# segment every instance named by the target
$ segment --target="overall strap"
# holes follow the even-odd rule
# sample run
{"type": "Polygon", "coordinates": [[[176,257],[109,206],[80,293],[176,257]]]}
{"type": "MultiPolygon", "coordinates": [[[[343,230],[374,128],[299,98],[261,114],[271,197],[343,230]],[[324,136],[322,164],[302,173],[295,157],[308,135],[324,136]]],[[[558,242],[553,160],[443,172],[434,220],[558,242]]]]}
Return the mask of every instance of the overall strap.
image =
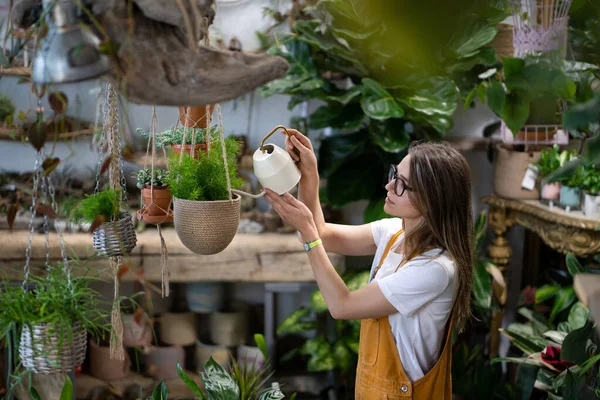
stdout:
{"type": "Polygon", "coordinates": [[[396,233],[392,236],[388,242],[384,251],[376,268],[375,268],[371,277],[371,281],[375,278],[376,274],[383,264],[385,259],[389,253],[390,250],[393,245],[400,236],[404,231],[404,229],[402,229],[396,233]]]}

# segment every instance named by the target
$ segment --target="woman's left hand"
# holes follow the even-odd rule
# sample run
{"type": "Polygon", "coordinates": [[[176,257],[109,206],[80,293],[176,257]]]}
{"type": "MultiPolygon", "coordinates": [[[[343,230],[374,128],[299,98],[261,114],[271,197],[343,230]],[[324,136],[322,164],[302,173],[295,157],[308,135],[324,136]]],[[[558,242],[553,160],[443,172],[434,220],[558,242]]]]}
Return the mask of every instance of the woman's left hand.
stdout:
{"type": "Polygon", "coordinates": [[[290,194],[286,192],[283,196],[281,196],[269,189],[265,189],[266,192],[265,197],[269,202],[273,208],[280,216],[284,222],[292,226],[299,231],[302,236],[304,241],[311,241],[318,238],[318,231],[314,222],[312,213],[307,206],[295,198],[290,194]]]}

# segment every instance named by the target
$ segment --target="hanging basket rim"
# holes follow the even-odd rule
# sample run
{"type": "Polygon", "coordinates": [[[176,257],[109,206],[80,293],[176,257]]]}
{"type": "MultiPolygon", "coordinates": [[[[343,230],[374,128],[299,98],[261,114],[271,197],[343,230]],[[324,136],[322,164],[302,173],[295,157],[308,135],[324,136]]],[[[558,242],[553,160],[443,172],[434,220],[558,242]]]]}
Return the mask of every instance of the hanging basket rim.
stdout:
{"type": "Polygon", "coordinates": [[[224,200],[195,200],[181,199],[174,196],[173,195],[173,200],[176,201],[188,202],[195,203],[226,203],[237,202],[241,200],[241,196],[238,194],[234,193],[231,200],[228,199],[224,200]]]}

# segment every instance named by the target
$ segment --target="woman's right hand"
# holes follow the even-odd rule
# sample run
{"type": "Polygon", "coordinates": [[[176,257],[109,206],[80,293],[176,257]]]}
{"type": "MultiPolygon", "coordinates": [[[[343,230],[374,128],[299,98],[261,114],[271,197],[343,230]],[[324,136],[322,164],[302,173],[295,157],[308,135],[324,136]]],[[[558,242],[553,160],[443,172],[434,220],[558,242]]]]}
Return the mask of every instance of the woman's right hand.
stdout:
{"type": "MultiPolygon", "coordinates": [[[[318,179],[319,177],[316,156],[310,139],[297,130],[293,129],[288,129],[290,136],[286,136],[286,149],[295,162],[301,173],[301,183],[315,183],[318,187],[318,179]]],[[[285,131],[280,131],[285,135],[285,131]]]]}

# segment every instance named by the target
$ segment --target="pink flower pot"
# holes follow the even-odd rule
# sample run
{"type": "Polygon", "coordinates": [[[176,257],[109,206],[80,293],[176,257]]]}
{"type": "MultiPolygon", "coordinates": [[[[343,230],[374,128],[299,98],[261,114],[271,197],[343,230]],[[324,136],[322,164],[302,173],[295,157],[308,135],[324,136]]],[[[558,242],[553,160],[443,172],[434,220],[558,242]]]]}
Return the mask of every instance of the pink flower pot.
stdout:
{"type": "Polygon", "coordinates": [[[555,182],[553,183],[543,183],[542,185],[541,198],[547,200],[558,201],[560,196],[560,184],[559,182],[555,182]]]}

